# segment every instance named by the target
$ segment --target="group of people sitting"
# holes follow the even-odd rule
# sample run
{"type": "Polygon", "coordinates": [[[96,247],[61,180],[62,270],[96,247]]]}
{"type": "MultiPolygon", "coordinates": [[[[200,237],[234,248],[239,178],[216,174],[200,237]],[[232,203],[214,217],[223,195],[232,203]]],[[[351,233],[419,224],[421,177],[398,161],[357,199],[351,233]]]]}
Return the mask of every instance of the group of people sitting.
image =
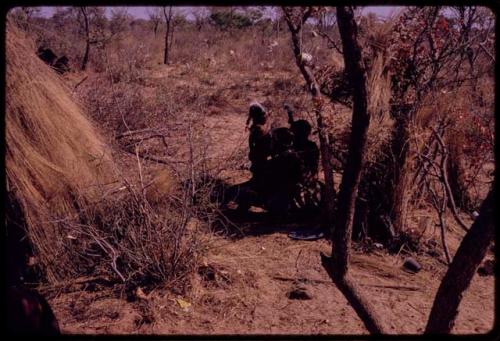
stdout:
{"type": "Polygon", "coordinates": [[[314,213],[320,209],[321,197],[321,187],[318,176],[319,150],[315,142],[310,140],[311,126],[307,120],[295,120],[292,108],[286,104],[289,127],[270,129],[268,115],[264,107],[258,103],[251,103],[247,124],[247,128],[251,122],[249,129],[249,158],[251,165],[252,178],[240,192],[237,201],[239,211],[246,211],[252,206],[264,207],[268,212],[279,215],[285,215],[291,212],[314,213]]]}

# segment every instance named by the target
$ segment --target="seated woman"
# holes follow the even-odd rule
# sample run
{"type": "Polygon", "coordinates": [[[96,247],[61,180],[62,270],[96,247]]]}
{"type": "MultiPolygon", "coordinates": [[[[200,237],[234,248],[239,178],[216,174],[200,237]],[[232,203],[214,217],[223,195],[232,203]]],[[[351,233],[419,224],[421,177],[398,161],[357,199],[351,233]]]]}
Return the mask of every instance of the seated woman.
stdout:
{"type": "Polygon", "coordinates": [[[254,190],[259,191],[265,186],[265,181],[263,177],[268,159],[271,153],[271,138],[269,130],[269,126],[267,120],[267,112],[261,104],[255,102],[251,104],[247,121],[247,127],[251,120],[249,139],[249,159],[251,163],[250,170],[252,174],[251,184],[254,190]]]}
{"type": "Polygon", "coordinates": [[[284,127],[275,129],[272,133],[272,146],[271,151],[272,157],[268,165],[266,178],[268,181],[266,201],[266,208],[271,212],[279,214],[286,214],[291,207],[293,196],[301,179],[301,161],[298,153],[294,150],[293,145],[294,136],[290,129],[284,127]]]}
{"type": "Polygon", "coordinates": [[[271,141],[270,130],[268,122],[268,116],[265,108],[259,102],[252,102],[250,106],[246,125],[249,130],[249,152],[248,156],[251,163],[250,170],[252,174],[252,178],[247,182],[233,186],[228,191],[228,197],[226,201],[236,200],[238,204],[238,211],[245,212],[253,205],[262,206],[262,198],[267,187],[266,172],[267,165],[271,152],[271,141]]]}
{"type": "Polygon", "coordinates": [[[298,154],[301,161],[301,179],[297,191],[294,196],[294,203],[297,208],[307,212],[316,213],[320,207],[321,203],[321,193],[322,191],[321,184],[318,179],[319,159],[320,152],[315,142],[311,141],[309,138],[312,129],[310,123],[305,120],[295,120],[293,116],[294,114],[293,110],[290,105],[284,104],[288,114],[288,121],[290,125],[290,129],[294,135],[293,147],[298,154]]]}
{"type": "Polygon", "coordinates": [[[252,206],[260,206],[274,214],[283,215],[287,213],[290,208],[292,198],[301,177],[301,162],[297,154],[293,149],[293,135],[288,128],[284,127],[272,131],[270,150],[271,158],[262,163],[262,168],[259,169],[258,176],[253,178],[253,182],[248,186],[240,186],[240,192],[238,198],[238,211],[246,211],[252,206]]]}

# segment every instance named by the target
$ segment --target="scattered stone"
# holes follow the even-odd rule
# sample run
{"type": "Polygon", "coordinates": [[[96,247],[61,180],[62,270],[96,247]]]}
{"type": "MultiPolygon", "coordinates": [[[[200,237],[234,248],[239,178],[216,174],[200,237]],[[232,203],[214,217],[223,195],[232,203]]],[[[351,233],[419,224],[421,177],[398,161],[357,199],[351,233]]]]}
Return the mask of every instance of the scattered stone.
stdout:
{"type": "Polygon", "coordinates": [[[472,218],[475,220],[479,215],[480,214],[476,211],[473,211],[472,214],[472,218]]]}
{"type": "Polygon", "coordinates": [[[216,270],[212,265],[204,264],[198,268],[198,273],[204,281],[215,281],[216,279],[216,270]]]}
{"type": "Polygon", "coordinates": [[[384,247],[383,244],[375,242],[375,243],[372,244],[376,247],[374,248],[381,249],[384,247]]]}
{"type": "Polygon", "coordinates": [[[305,286],[294,286],[288,293],[287,295],[289,299],[305,300],[309,300],[312,299],[312,296],[305,286]]]}
{"type": "Polygon", "coordinates": [[[148,298],[148,297],[144,292],[141,287],[137,287],[135,294],[136,297],[140,299],[147,300],[148,298]]]}
{"type": "Polygon", "coordinates": [[[480,276],[490,276],[494,275],[494,260],[490,259],[488,259],[483,262],[483,263],[478,269],[477,271],[480,276]]]}
{"type": "Polygon", "coordinates": [[[420,271],[422,267],[414,258],[410,257],[409,257],[405,259],[403,266],[408,270],[415,273],[420,271]]]}

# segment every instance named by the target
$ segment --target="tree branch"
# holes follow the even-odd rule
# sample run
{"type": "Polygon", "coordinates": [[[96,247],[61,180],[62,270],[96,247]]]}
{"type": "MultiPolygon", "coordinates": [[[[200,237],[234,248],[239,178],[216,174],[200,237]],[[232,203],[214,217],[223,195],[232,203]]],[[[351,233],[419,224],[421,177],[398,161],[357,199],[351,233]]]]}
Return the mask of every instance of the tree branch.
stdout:
{"type": "Polygon", "coordinates": [[[449,333],[453,329],[456,317],[458,314],[458,307],[465,291],[469,286],[471,281],[486,253],[489,246],[494,238],[495,227],[493,215],[494,210],[495,186],[495,182],[482,205],[479,216],[474,222],[462,241],[443,279],[437,292],[424,334],[449,333]]]}
{"type": "Polygon", "coordinates": [[[443,181],[449,200],[453,215],[455,219],[461,228],[467,232],[468,228],[459,216],[458,212],[450,185],[448,179],[447,174],[446,161],[447,163],[448,152],[445,144],[442,138],[436,131],[433,127],[432,129],[442,150],[443,157],[443,161],[440,166],[441,180],[443,181]]]}

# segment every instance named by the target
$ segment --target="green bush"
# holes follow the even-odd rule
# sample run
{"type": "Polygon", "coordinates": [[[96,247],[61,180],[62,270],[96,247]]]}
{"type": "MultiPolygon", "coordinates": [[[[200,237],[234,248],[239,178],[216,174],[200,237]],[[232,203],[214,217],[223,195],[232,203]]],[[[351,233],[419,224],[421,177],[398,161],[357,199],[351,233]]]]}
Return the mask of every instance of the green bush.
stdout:
{"type": "Polygon", "coordinates": [[[234,28],[241,29],[252,25],[252,20],[248,17],[244,15],[236,13],[231,14],[228,10],[223,12],[215,12],[210,15],[210,20],[211,24],[219,28],[223,29],[234,28]]]}

